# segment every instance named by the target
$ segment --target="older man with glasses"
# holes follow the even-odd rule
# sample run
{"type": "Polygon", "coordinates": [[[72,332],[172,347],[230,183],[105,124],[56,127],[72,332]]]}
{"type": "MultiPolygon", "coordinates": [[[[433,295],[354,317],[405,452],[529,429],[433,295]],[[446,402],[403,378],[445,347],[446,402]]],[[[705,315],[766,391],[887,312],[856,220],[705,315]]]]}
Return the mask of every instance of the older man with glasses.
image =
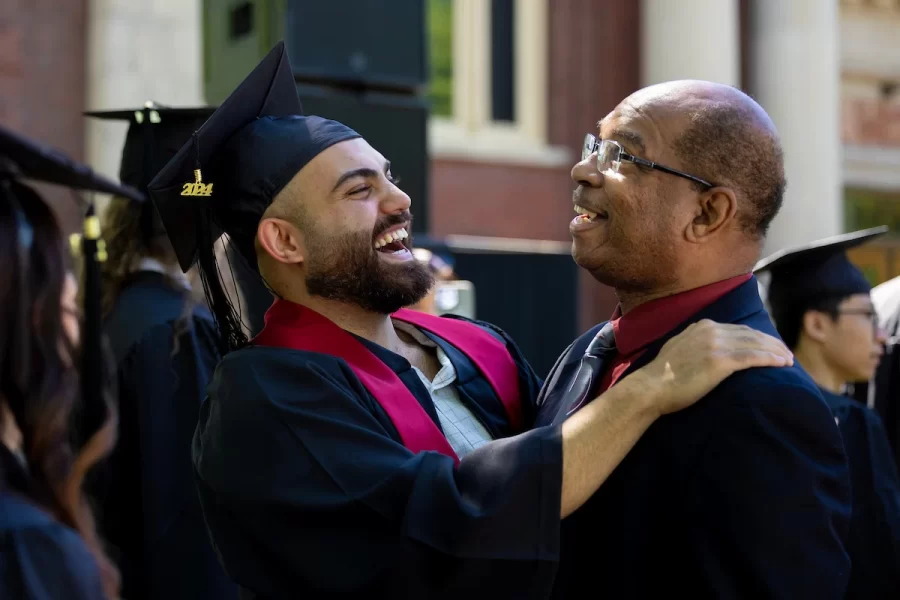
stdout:
{"type": "MultiPolygon", "coordinates": [[[[850,490],[847,459],[836,422],[817,385],[801,368],[751,369],[732,375],[692,408],[656,421],[593,497],[563,522],[563,551],[554,597],[571,597],[586,584],[609,598],[660,598],[679,593],[692,598],[843,598],[850,575],[850,561],[844,547],[850,516],[850,490]]],[[[753,272],[770,223],[780,209],[786,183],[780,141],[772,121],[758,104],[737,89],[707,82],[679,81],[644,88],[627,98],[598,124],[598,133],[586,135],[581,161],[573,168],[575,217],[570,225],[574,261],[601,282],[614,288],[620,302],[611,318],[578,338],[557,361],[539,397],[538,425],[564,422],[589,405],[596,395],[628,379],[634,371],[655,358],[668,339],[703,319],[744,325],[761,332],[777,334],[759,296],[753,272]]]]}

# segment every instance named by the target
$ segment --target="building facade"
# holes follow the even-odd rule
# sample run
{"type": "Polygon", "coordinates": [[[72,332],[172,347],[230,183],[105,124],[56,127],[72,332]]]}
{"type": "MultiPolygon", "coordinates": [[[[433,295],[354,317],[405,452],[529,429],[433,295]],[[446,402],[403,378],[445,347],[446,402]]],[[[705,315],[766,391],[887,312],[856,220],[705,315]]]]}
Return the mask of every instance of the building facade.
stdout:
{"type": "MultiPolygon", "coordinates": [[[[568,253],[572,184],[569,174],[585,134],[625,96],[644,85],[672,79],[701,78],[739,86],[755,97],[773,118],[783,138],[789,184],[784,208],[772,226],[765,252],[849,230],[885,223],[900,234],[900,0],[421,0],[427,4],[431,113],[428,126],[429,182],[429,233],[459,247],[563,256],[568,253]]],[[[78,115],[83,110],[135,107],[150,99],[169,105],[200,104],[208,97],[210,53],[217,51],[209,27],[211,11],[248,11],[277,31],[270,19],[287,0],[156,0],[150,4],[119,0],[71,0],[65,3],[15,0],[0,11],[0,121],[90,161],[100,171],[114,176],[125,129],[122,124],[89,122],[78,115]]],[[[583,274],[577,274],[577,331],[608,317],[616,302],[612,293],[583,274]]],[[[854,251],[853,256],[875,283],[900,274],[900,250],[891,238],[854,251]]],[[[243,53],[237,79],[266,51],[258,45],[243,53]]],[[[78,220],[64,214],[67,228],[78,220]]]]}

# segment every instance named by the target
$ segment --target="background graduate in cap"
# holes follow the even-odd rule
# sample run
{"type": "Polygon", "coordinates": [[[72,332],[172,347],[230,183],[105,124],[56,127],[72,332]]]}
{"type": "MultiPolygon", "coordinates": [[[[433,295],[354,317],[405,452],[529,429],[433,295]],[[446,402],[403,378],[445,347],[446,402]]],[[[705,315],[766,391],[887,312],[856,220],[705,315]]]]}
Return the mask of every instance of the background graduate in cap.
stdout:
{"type": "MultiPolygon", "coordinates": [[[[102,505],[100,528],[113,549],[122,574],[123,597],[130,599],[235,599],[237,592],[216,559],[204,525],[190,462],[190,445],[206,386],[218,360],[215,324],[204,303],[198,304],[152,202],[138,202],[123,196],[113,196],[104,214],[103,231],[108,258],[103,264],[103,298],[104,327],[115,362],[118,378],[119,444],[96,482],[96,493],[102,505]]],[[[148,102],[140,109],[85,113],[92,117],[129,122],[120,165],[120,180],[146,193],[147,185],[214,111],[212,107],[171,108],[148,102]]]]}
{"type": "Polygon", "coordinates": [[[853,385],[853,397],[858,401],[866,404],[874,409],[882,419],[892,448],[896,464],[900,467],[900,277],[896,277],[873,288],[871,294],[873,304],[879,315],[880,323],[887,337],[884,355],[873,377],[869,381],[853,385]]]}
{"type": "Polygon", "coordinates": [[[850,533],[847,546],[852,568],[847,598],[900,599],[900,482],[881,419],[873,410],[843,394],[846,384],[870,379],[881,358],[886,337],[870,298],[870,286],[862,272],[847,259],[846,251],[886,232],[886,226],[837,236],[776,253],[757,264],[755,272],[768,272],[772,275],[766,290],[772,316],[780,335],[794,352],[797,360],[819,386],[838,423],[849,460],[853,500],[850,533]]]}
{"type": "Polygon", "coordinates": [[[115,184],[57,152],[0,126],[0,284],[0,598],[62,598],[83,599],[118,598],[119,574],[105,554],[82,485],[87,472],[114,447],[116,434],[116,408],[103,387],[106,380],[101,346],[98,261],[104,259],[99,223],[90,200],[71,194],[86,215],[82,247],[86,272],[83,310],[76,305],[77,285],[68,251],[52,209],[25,180],[34,180],[86,191],[119,194],[138,202],[143,198],[137,190],[115,184]],[[71,427],[76,415],[88,415],[89,428],[75,433],[71,427]],[[84,325],[79,325],[79,314],[83,313],[84,325]]]}
{"type": "MultiPolygon", "coordinates": [[[[752,365],[736,360],[717,370],[708,353],[694,350],[691,340],[706,339],[694,329],[660,355],[687,386],[661,386],[650,371],[639,372],[563,425],[531,430],[540,382],[512,341],[494,326],[459,318],[443,318],[402,309],[422,298],[433,282],[429,270],[409,252],[410,200],[397,186],[386,159],[345,125],[315,116],[303,117],[284,44],[278,44],[155,178],[149,189],[184,270],[197,258],[227,353],[216,369],[194,438],[193,457],[205,518],[228,575],[256,598],[548,598],[559,558],[559,519],[573,511],[596,489],[656,415],[688,405],[735,370],[752,365]],[[248,265],[263,277],[278,298],[268,312],[264,330],[248,344],[235,308],[222,287],[212,247],[223,231],[248,265]]],[[[789,354],[779,341],[758,339],[770,364],[786,364],[789,354]]]]}

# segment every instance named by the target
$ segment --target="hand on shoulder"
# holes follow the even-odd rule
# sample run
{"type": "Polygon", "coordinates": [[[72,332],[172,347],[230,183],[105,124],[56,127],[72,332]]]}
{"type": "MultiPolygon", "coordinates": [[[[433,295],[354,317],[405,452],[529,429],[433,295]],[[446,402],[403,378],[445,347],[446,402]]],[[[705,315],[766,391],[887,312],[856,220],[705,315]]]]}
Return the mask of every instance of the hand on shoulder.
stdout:
{"type": "Polygon", "coordinates": [[[777,338],[743,325],[721,324],[706,319],[691,325],[664,345],[655,359],[620,383],[640,386],[654,411],[661,415],[681,410],[695,403],[735,372],[756,367],[783,367],[793,365],[793,355],[783,342],[777,338]]]}

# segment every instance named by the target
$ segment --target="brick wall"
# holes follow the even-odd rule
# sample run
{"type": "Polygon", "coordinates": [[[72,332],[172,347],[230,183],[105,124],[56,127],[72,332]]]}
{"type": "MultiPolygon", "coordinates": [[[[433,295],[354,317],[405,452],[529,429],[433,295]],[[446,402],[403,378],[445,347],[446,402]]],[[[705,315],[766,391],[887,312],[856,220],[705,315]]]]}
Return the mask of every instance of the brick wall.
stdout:
{"type": "MultiPolygon", "coordinates": [[[[84,109],[85,81],[86,0],[3,0],[0,4],[0,121],[3,125],[61,149],[76,159],[83,159],[84,123],[81,113],[84,109]]],[[[64,229],[73,230],[79,223],[77,210],[64,190],[41,187],[57,211],[64,229]]]]}
{"type": "Polygon", "coordinates": [[[900,98],[900,91],[894,93],[894,97],[882,98],[843,98],[842,103],[842,142],[853,144],[900,148],[900,101],[893,98],[900,98]]]}

